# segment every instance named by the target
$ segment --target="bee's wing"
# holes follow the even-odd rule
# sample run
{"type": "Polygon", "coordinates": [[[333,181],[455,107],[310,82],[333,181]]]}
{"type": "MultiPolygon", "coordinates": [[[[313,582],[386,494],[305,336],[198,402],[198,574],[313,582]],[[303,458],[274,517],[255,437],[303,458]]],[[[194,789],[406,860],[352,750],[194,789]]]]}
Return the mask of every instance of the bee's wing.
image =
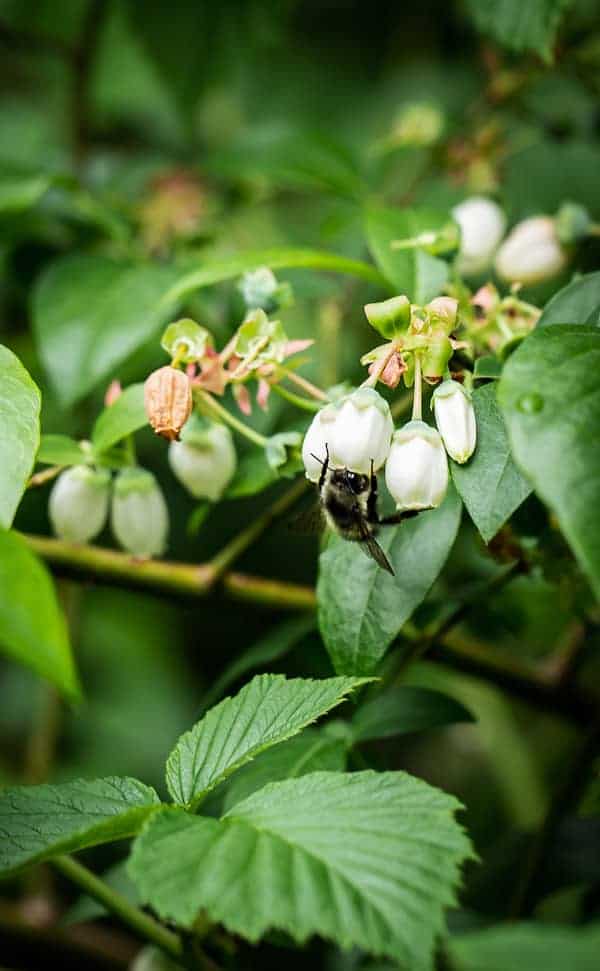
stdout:
{"type": "Polygon", "coordinates": [[[320,501],[317,499],[309,506],[304,509],[295,517],[289,522],[289,527],[293,532],[308,535],[320,534],[323,530],[325,526],[325,522],[320,501]]]}
{"type": "Polygon", "coordinates": [[[379,567],[387,571],[394,577],[395,573],[386,555],[371,533],[367,529],[363,529],[363,534],[359,542],[363,551],[377,563],[379,567]]]}

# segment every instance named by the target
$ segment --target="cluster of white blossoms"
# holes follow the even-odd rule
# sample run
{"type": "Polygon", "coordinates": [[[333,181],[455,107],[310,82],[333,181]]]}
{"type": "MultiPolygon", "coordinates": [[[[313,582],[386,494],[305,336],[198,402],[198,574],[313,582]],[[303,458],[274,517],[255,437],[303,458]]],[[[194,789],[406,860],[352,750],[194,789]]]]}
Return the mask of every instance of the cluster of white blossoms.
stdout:
{"type": "Polygon", "coordinates": [[[337,402],[329,404],[316,414],[304,438],[302,453],[306,477],[313,482],[318,482],[326,460],[333,469],[343,468],[361,474],[375,473],[385,466],[385,482],[398,511],[419,510],[440,506],[448,488],[448,469],[447,454],[461,464],[467,461],[474,451],[476,443],[476,426],[474,410],[468,393],[458,381],[446,380],[433,393],[433,406],[437,429],[416,417],[395,431],[390,409],[385,399],[372,387],[360,387],[337,402]]]}
{"type": "MultiPolygon", "coordinates": [[[[65,470],[58,477],[51,491],[49,502],[49,515],[54,533],[66,542],[83,543],[89,542],[100,534],[109,520],[114,538],[122,548],[134,556],[144,558],[161,555],[166,549],[169,531],[169,513],[163,493],[154,475],[139,466],[123,468],[113,477],[108,469],[79,465],[65,470]]],[[[194,498],[215,502],[219,500],[233,476],[236,466],[236,454],[231,433],[227,427],[219,423],[203,419],[193,413],[184,426],[181,441],[171,441],[169,448],[169,462],[174,475],[194,498]]]]}
{"type": "Polygon", "coordinates": [[[533,216],[517,223],[505,237],[507,219],[500,206],[489,198],[474,196],[462,202],[453,209],[452,214],[461,231],[461,238],[457,260],[457,269],[467,277],[482,274],[493,265],[497,275],[506,282],[532,285],[554,277],[567,267],[570,255],[568,244],[577,241],[585,231],[583,224],[579,235],[574,226],[565,227],[565,220],[560,212],[556,218],[544,215],[533,216]]]}

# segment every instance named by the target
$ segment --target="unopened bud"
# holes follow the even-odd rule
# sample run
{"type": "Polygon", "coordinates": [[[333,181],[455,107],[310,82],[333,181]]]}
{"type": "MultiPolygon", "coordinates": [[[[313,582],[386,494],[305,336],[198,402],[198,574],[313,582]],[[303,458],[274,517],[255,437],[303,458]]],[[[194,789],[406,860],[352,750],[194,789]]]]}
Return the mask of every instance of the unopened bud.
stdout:
{"type": "Polygon", "coordinates": [[[134,556],[145,557],[160,555],[166,547],[169,527],[169,514],[163,494],[154,476],[149,471],[139,468],[123,469],[115,479],[111,511],[111,526],[114,536],[122,547],[134,556]]]}
{"type": "Polygon", "coordinates": [[[476,441],[476,423],[474,410],[469,393],[458,381],[446,380],[434,391],[432,403],[437,426],[443,440],[447,452],[457,463],[464,464],[474,452],[476,441]]]}
{"type": "Polygon", "coordinates": [[[501,208],[492,200],[479,196],[473,196],[452,209],[452,214],[460,229],[461,235],[457,264],[458,271],[466,276],[477,275],[484,272],[491,264],[495,252],[503,237],[506,225],[506,218],[501,208]]]}
{"type": "Polygon", "coordinates": [[[174,474],[193,497],[200,499],[204,498],[214,502],[219,500],[233,476],[236,466],[236,454],[231,433],[225,425],[213,422],[204,422],[194,416],[186,425],[180,442],[172,442],[169,447],[169,463],[174,474]]]}
{"type": "Polygon", "coordinates": [[[107,518],[111,476],[106,469],[95,470],[85,465],[71,467],[60,474],[52,489],[49,500],[49,515],[54,533],[63,540],[78,543],[88,542],[101,532],[107,518]]]}
{"type": "Polygon", "coordinates": [[[180,433],[192,410],[192,393],[189,377],[181,371],[168,365],[155,371],[147,378],[144,388],[144,402],[149,421],[155,432],[170,441],[179,439],[180,433]]]}
{"type": "Polygon", "coordinates": [[[446,454],[442,440],[437,430],[418,420],[413,420],[394,433],[385,471],[386,485],[396,504],[397,510],[420,510],[439,506],[443,500],[448,487],[448,466],[446,454]]]}
{"type": "Polygon", "coordinates": [[[561,244],[557,234],[555,221],[550,217],[538,216],[524,220],[515,226],[498,250],[495,262],[495,270],[501,278],[510,283],[517,282],[527,285],[538,283],[558,275],[568,265],[568,254],[561,244]]]}

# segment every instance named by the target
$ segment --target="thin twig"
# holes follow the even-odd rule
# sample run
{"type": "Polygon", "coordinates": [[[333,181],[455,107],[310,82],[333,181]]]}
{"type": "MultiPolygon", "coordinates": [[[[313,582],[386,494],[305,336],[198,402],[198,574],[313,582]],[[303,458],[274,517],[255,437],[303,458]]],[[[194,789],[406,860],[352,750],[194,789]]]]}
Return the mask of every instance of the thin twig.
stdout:
{"type": "Polygon", "coordinates": [[[183,946],[180,938],[130,902],[78,861],[69,856],[65,855],[53,858],[52,863],[55,868],[89,895],[102,904],[108,911],[116,916],[141,938],[153,943],[170,956],[177,959],[183,955],[183,946]]]}

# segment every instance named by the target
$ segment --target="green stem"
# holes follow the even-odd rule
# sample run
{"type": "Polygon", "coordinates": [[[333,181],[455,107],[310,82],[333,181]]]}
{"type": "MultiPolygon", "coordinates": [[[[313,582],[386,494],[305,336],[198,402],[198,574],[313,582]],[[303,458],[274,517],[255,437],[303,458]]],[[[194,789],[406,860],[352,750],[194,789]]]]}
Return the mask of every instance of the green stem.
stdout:
{"type": "Polygon", "coordinates": [[[415,366],[413,399],[412,420],[422,420],[422,390],[421,367],[420,355],[415,352],[414,357],[415,366]]]}
{"type": "Polygon", "coordinates": [[[132,904],[124,897],[110,887],[102,880],[80,863],[67,855],[54,858],[52,862],[56,869],[105,907],[111,913],[118,917],[140,937],[153,943],[170,956],[176,959],[182,958],[183,950],[182,943],[179,937],[132,904]]]}
{"type": "Polygon", "coordinates": [[[365,262],[348,258],[324,251],[299,249],[273,249],[246,252],[229,260],[206,266],[201,269],[185,275],[169,289],[160,302],[161,306],[170,306],[178,303],[196,290],[239,276],[250,268],[266,264],[272,269],[303,268],[351,275],[376,284],[389,291],[389,283],[375,267],[365,262]]]}
{"type": "Polygon", "coordinates": [[[214,573],[215,579],[220,578],[223,574],[242,553],[254,543],[273,521],[282,515],[295,504],[308,488],[308,481],[300,478],[296,483],[271,505],[246,528],[236,536],[211,560],[210,565],[214,573]]]}
{"type": "Polygon", "coordinates": [[[281,397],[298,407],[313,414],[321,410],[322,405],[313,400],[302,397],[276,383],[271,385],[272,390],[276,392],[281,397]]]}
{"type": "Polygon", "coordinates": [[[194,392],[196,402],[200,409],[209,417],[218,418],[225,423],[252,442],[262,448],[266,446],[268,439],[235,417],[212,396],[207,392],[200,389],[195,389],[194,392]]]}
{"type": "Polygon", "coordinates": [[[280,364],[277,371],[301,388],[318,401],[325,403],[329,401],[328,395],[321,389],[294,371],[280,364]]]}

